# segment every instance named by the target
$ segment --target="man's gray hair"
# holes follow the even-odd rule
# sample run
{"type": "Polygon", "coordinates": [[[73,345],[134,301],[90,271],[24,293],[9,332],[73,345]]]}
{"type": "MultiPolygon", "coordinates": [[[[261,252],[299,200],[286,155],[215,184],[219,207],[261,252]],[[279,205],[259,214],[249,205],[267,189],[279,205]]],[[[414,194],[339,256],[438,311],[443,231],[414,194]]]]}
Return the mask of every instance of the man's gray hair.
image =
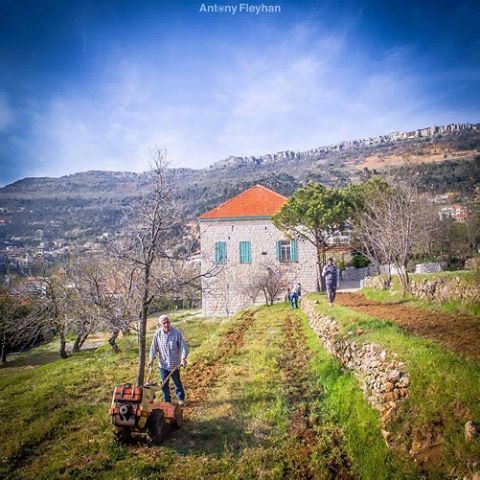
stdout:
{"type": "Polygon", "coordinates": [[[170,320],[168,316],[169,315],[162,314],[164,315],[162,315],[158,318],[158,322],[159,324],[162,323],[163,320],[170,320]]]}

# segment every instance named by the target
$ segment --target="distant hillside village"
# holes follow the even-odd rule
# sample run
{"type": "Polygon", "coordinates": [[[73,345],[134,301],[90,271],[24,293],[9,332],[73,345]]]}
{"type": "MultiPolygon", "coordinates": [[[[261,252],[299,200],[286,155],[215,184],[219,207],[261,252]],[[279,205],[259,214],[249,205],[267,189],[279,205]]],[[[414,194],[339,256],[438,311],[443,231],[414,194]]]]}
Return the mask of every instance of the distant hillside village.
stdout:
{"type": "MultiPolygon", "coordinates": [[[[53,264],[61,262],[73,253],[102,252],[110,236],[108,232],[83,240],[77,238],[81,230],[65,232],[64,236],[51,240],[44,239],[44,230],[40,228],[32,229],[31,235],[15,236],[3,241],[0,250],[0,275],[28,275],[35,272],[35,266],[45,262],[53,264]]],[[[456,197],[454,193],[437,195],[432,198],[432,202],[438,206],[438,218],[450,218],[458,222],[463,222],[467,219],[468,205],[452,202],[456,197]]],[[[351,232],[348,228],[342,231],[334,232],[328,240],[331,246],[346,247],[351,244],[351,232]]],[[[199,217],[200,230],[196,232],[196,227],[192,223],[192,234],[201,236],[205,239],[207,234],[208,214],[199,217]]],[[[0,208],[0,230],[7,221],[15,212],[5,208],[0,208]]],[[[279,209],[286,198],[275,193],[280,198],[279,209]]],[[[346,253],[350,248],[338,249],[339,253],[346,253]]],[[[258,193],[258,189],[253,189],[250,194],[258,193]]],[[[37,227],[41,226],[43,222],[37,222],[37,227]]],[[[245,217],[242,213],[239,218],[245,217]]],[[[260,215],[264,217],[269,215],[260,215]]]]}

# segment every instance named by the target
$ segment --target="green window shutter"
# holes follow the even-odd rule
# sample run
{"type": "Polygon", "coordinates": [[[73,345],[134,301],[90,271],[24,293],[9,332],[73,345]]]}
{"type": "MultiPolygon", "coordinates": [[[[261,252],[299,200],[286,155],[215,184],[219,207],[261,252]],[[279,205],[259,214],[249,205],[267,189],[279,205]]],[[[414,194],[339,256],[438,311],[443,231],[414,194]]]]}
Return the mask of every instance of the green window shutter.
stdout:
{"type": "Polygon", "coordinates": [[[249,241],[242,241],[239,243],[240,263],[244,264],[247,263],[251,263],[251,242],[249,241]]]}
{"type": "Polygon", "coordinates": [[[298,262],[298,250],[297,241],[296,239],[292,239],[290,242],[291,256],[291,261],[294,262],[298,262]]]}
{"type": "Polygon", "coordinates": [[[276,260],[279,261],[280,261],[281,257],[281,241],[277,241],[276,244],[276,260]]]}
{"type": "Polygon", "coordinates": [[[226,246],[226,242],[216,242],[215,245],[215,263],[219,265],[225,265],[226,263],[227,257],[226,246]]]}

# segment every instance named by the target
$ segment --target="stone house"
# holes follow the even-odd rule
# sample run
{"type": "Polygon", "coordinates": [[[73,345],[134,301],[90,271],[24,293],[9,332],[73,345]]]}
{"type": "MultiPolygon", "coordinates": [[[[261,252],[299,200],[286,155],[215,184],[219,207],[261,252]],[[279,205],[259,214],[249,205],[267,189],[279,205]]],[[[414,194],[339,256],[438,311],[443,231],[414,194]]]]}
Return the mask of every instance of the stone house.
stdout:
{"type": "MultiPolygon", "coordinates": [[[[269,268],[275,268],[282,272],[286,286],[292,287],[300,281],[303,292],[315,291],[317,283],[316,250],[314,246],[306,240],[290,238],[272,224],[272,218],[287,201],[285,197],[261,185],[256,185],[199,217],[202,273],[215,269],[215,275],[202,277],[202,308],[204,316],[228,316],[250,305],[264,303],[264,296],[260,291],[256,297],[251,291],[260,273],[269,268]]],[[[278,293],[277,300],[285,298],[286,290],[278,293]]]]}

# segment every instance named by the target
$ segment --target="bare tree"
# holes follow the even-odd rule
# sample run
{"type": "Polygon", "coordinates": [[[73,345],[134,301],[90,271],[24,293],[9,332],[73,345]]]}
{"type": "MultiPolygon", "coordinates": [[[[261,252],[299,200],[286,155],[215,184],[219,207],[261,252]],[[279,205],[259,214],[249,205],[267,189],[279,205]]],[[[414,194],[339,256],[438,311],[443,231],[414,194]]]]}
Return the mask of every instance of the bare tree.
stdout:
{"type": "Polygon", "coordinates": [[[148,190],[144,196],[136,202],[131,211],[128,220],[128,227],[129,231],[112,245],[112,252],[117,259],[124,262],[129,268],[131,277],[135,279],[135,287],[141,300],[137,314],[139,353],[139,364],[136,379],[137,385],[143,385],[145,372],[146,338],[147,319],[150,305],[155,296],[153,281],[153,271],[154,263],[160,259],[167,259],[175,257],[177,239],[179,238],[182,228],[181,220],[182,216],[179,208],[174,201],[166,181],[166,150],[157,150],[154,155],[153,168],[149,173],[149,183],[148,190]]]}
{"type": "Polygon", "coordinates": [[[391,175],[387,177],[385,182],[368,182],[363,188],[363,201],[361,205],[353,219],[357,238],[360,242],[366,255],[374,264],[381,275],[384,287],[389,288],[391,281],[390,265],[395,266],[404,293],[409,292],[409,280],[408,265],[413,256],[421,225],[419,210],[421,206],[419,200],[416,177],[413,169],[407,164],[402,170],[402,177],[391,175]],[[387,265],[386,271],[381,268],[382,264],[387,265]]]}
{"type": "Polygon", "coordinates": [[[2,363],[6,363],[8,353],[31,345],[35,338],[28,338],[23,336],[23,332],[19,328],[19,324],[24,317],[28,314],[29,308],[24,299],[14,293],[11,288],[2,285],[0,288],[0,358],[2,363]]]}
{"type": "Polygon", "coordinates": [[[105,282],[106,270],[105,260],[99,256],[87,255],[73,258],[67,263],[66,270],[66,274],[69,282],[71,305],[70,315],[72,319],[71,329],[77,334],[72,349],[73,352],[78,352],[91,333],[98,328],[101,319],[107,302],[107,298],[105,294],[106,284],[105,282]]]}
{"type": "Polygon", "coordinates": [[[391,246],[391,232],[385,225],[385,219],[388,208],[388,203],[385,198],[386,192],[390,189],[387,183],[375,181],[371,181],[363,186],[363,202],[358,202],[356,214],[352,218],[355,239],[360,245],[359,252],[367,257],[379,275],[384,289],[390,288],[392,276],[391,271],[391,265],[393,261],[393,252],[391,246]]]}
{"type": "Polygon", "coordinates": [[[391,194],[386,196],[387,204],[385,223],[385,227],[389,230],[392,238],[391,241],[392,258],[404,293],[410,292],[410,282],[408,270],[408,264],[413,257],[415,243],[418,238],[418,233],[421,227],[418,213],[421,205],[419,201],[417,176],[414,169],[410,165],[406,165],[402,173],[402,177],[390,177],[389,181],[391,188],[391,194]]]}
{"type": "Polygon", "coordinates": [[[254,282],[259,285],[264,294],[265,298],[266,304],[271,306],[274,302],[280,293],[286,290],[287,286],[287,281],[286,270],[281,266],[271,263],[265,263],[260,268],[258,273],[255,277],[254,282]]]}
{"type": "Polygon", "coordinates": [[[37,279],[40,289],[32,291],[24,291],[24,296],[29,297],[32,308],[31,312],[18,325],[19,330],[24,337],[31,338],[42,336],[47,336],[53,334],[59,336],[59,353],[61,358],[65,359],[68,357],[66,349],[67,342],[66,337],[72,322],[72,297],[69,288],[68,279],[62,269],[58,269],[48,274],[45,272],[37,279]]]}
{"type": "Polygon", "coordinates": [[[263,272],[261,272],[263,276],[259,275],[258,271],[252,274],[247,281],[237,280],[237,291],[247,297],[251,304],[255,304],[259,295],[263,292],[263,288],[262,281],[264,276],[263,272]]]}
{"type": "Polygon", "coordinates": [[[415,256],[420,258],[425,257],[432,259],[442,254],[441,247],[441,241],[442,237],[445,233],[445,222],[441,219],[439,214],[440,210],[439,206],[429,201],[427,197],[423,197],[419,202],[419,207],[417,213],[419,223],[423,227],[418,229],[414,246],[414,252],[415,256]]]}

